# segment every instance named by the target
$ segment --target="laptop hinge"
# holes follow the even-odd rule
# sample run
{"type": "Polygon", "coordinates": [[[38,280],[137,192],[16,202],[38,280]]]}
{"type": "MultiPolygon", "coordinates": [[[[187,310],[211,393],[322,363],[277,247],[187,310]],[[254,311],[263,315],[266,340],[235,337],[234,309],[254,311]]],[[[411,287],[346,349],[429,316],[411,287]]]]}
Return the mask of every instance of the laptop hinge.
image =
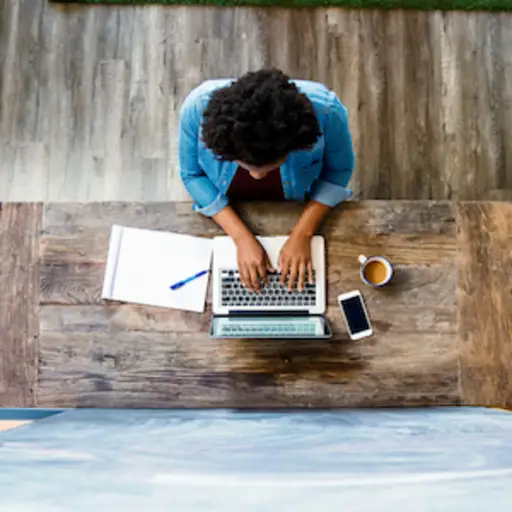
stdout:
{"type": "Polygon", "coordinates": [[[259,310],[255,311],[239,310],[230,310],[227,316],[238,317],[272,317],[295,316],[302,316],[306,317],[310,315],[308,310],[278,310],[280,311],[272,310],[259,310]]]}

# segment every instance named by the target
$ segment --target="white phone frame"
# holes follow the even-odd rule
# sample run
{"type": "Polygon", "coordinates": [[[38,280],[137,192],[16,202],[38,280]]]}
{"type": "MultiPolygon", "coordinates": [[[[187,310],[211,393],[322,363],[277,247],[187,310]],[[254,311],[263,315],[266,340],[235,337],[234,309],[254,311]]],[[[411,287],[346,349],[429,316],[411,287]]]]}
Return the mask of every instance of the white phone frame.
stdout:
{"type": "Polygon", "coordinates": [[[349,335],[352,340],[357,340],[371,336],[373,333],[371,322],[362,294],[359,290],[353,290],[353,291],[341,294],[337,298],[338,304],[340,308],[344,318],[347,329],[349,335]],[[356,333],[352,333],[350,327],[348,319],[343,307],[342,303],[346,300],[350,299],[358,296],[362,305],[363,310],[370,328],[367,330],[356,333]]]}

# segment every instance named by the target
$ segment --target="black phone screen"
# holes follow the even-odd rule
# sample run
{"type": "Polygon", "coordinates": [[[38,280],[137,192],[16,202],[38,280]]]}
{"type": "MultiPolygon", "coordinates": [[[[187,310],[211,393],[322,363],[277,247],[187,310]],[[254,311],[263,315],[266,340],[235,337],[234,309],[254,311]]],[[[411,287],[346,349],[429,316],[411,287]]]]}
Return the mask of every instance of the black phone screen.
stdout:
{"type": "Polygon", "coordinates": [[[361,297],[355,296],[341,301],[341,307],[343,308],[347,321],[349,329],[352,334],[356,334],[370,329],[370,327],[364,308],[361,297]]]}

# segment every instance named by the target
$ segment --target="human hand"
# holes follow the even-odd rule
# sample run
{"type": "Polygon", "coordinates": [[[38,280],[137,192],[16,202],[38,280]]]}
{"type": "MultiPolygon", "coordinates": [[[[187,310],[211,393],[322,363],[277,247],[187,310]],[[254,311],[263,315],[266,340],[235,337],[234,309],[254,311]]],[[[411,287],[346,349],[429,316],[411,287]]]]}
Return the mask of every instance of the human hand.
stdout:
{"type": "Polygon", "coordinates": [[[261,281],[266,282],[267,272],[273,272],[275,271],[264,248],[254,236],[250,235],[242,239],[237,242],[237,259],[241,280],[245,287],[254,292],[259,291],[261,287],[261,281]]]}
{"type": "Polygon", "coordinates": [[[292,233],[282,248],[279,257],[279,270],[282,274],[281,279],[281,284],[285,286],[288,277],[288,288],[292,291],[297,281],[297,289],[303,292],[306,279],[313,284],[313,269],[311,251],[311,236],[300,233],[292,233]]]}

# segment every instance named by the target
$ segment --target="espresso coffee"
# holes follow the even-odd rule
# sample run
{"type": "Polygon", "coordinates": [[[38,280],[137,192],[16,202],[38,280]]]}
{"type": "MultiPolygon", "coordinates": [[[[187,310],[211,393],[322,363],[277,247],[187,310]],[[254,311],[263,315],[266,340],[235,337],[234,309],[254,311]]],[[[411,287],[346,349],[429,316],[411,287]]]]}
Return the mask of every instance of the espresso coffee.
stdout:
{"type": "Polygon", "coordinates": [[[388,277],[389,272],[387,267],[382,261],[374,260],[367,263],[364,269],[364,277],[371,283],[375,285],[379,285],[385,281],[388,277]]]}

